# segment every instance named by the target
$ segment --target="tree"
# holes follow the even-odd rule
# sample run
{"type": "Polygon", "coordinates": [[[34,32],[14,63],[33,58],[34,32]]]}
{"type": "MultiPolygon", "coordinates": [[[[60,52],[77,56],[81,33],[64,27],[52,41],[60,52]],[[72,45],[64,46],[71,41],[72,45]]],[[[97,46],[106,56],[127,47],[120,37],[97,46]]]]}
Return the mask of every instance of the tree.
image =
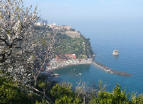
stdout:
{"type": "Polygon", "coordinates": [[[65,84],[59,85],[60,84],[55,84],[57,85],[53,86],[50,92],[51,95],[54,99],[55,100],[55,104],[85,104],[83,103],[81,98],[77,96],[76,95],[72,90],[71,86],[67,85],[69,86],[65,86],[65,84]]]}
{"type": "Polygon", "coordinates": [[[34,36],[37,36],[34,41],[35,41],[34,44],[35,42],[35,46],[34,48],[32,57],[34,57],[33,61],[33,65],[34,67],[32,73],[32,75],[34,79],[34,83],[35,87],[37,84],[37,80],[40,73],[42,71],[46,70],[46,67],[47,65],[54,56],[54,52],[55,36],[56,34],[52,33],[54,32],[47,31],[50,29],[46,26],[39,26],[41,27],[36,27],[35,30],[37,32],[33,33],[36,35],[34,36]]]}
{"type": "Polygon", "coordinates": [[[8,73],[17,81],[22,82],[20,83],[25,84],[29,82],[31,78],[32,68],[31,63],[28,62],[28,60],[30,60],[32,51],[34,47],[32,42],[34,30],[34,25],[38,18],[37,14],[36,9],[32,10],[32,6],[30,7],[24,7],[22,0],[0,0],[0,68],[3,72],[8,73]]]}
{"type": "Polygon", "coordinates": [[[50,36],[48,33],[48,27],[45,25],[41,26],[37,28],[35,24],[38,21],[39,17],[37,16],[36,7],[33,11],[32,5],[31,7],[24,7],[22,0],[0,0],[0,69],[3,73],[2,76],[9,75],[9,78],[7,77],[9,80],[13,76],[12,81],[13,80],[18,84],[14,87],[20,87],[27,92],[32,92],[36,94],[37,95],[43,96],[44,95],[46,99],[50,99],[43,92],[36,88],[37,82],[38,77],[41,71],[41,70],[46,68],[46,64],[52,59],[53,55],[54,37],[57,34],[50,33],[50,36]],[[33,81],[35,84],[34,88],[33,86],[33,81]],[[40,30],[37,29],[40,28],[40,30]]]}
{"type": "Polygon", "coordinates": [[[17,83],[13,82],[11,77],[11,79],[6,78],[9,76],[0,76],[0,104],[31,104],[35,102],[36,97],[38,97],[40,96],[36,96],[32,94],[30,95],[26,92],[21,89],[17,88],[17,83]]]}

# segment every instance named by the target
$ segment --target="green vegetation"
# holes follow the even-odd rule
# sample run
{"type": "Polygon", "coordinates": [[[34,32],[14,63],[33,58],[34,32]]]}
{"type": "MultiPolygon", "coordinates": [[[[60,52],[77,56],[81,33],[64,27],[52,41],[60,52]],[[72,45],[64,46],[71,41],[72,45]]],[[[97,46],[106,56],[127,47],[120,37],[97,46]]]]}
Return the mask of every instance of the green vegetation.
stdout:
{"type": "Polygon", "coordinates": [[[0,77],[0,104],[34,104],[35,99],[39,99],[37,98],[39,97],[34,94],[29,92],[29,93],[25,91],[23,87],[23,89],[18,86],[19,85],[15,82],[10,79],[12,78],[1,76],[0,77]]]}
{"type": "Polygon", "coordinates": [[[27,86],[21,88],[21,86],[20,86],[10,78],[7,76],[2,75],[1,77],[0,75],[0,104],[143,104],[143,95],[141,95],[135,96],[135,94],[129,95],[131,94],[127,94],[124,90],[123,91],[119,85],[116,85],[112,92],[108,92],[103,90],[101,84],[99,84],[99,88],[98,91],[96,88],[95,92],[83,90],[82,88],[85,86],[81,86],[77,88],[80,90],[73,90],[72,86],[73,85],[64,83],[60,84],[55,84],[51,86],[51,83],[42,82],[43,79],[38,81],[39,83],[37,87],[38,90],[39,88],[39,91],[44,91],[46,95],[45,96],[40,96],[38,95],[33,92],[29,92],[29,89],[25,87],[27,86]],[[47,95],[50,99],[49,101],[45,99],[47,95]]]}
{"type": "Polygon", "coordinates": [[[92,52],[89,40],[84,38],[84,37],[81,36],[80,38],[72,38],[68,36],[65,34],[59,34],[61,33],[57,34],[56,38],[55,49],[56,47],[55,53],[56,51],[56,55],[72,54],[77,54],[75,55],[79,58],[87,58],[92,57],[92,52]]]}
{"type": "Polygon", "coordinates": [[[63,84],[58,84],[50,80],[45,76],[41,75],[41,71],[45,68],[48,62],[54,57],[53,53],[59,54],[74,53],[76,54],[78,58],[84,58],[91,57],[92,53],[90,45],[89,40],[81,36],[80,38],[71,38],[66,35],[62,34],[57,34],[53,31],[45,27],[33,27],[38,18],[36,11],[32,12],[30,11],[32,7],[23,9],[24,6],[22,0],[0,0],[0,43],[0,104],[143,104],[143,95],[136,96],[135,94],[129,95],[125,91],[121,89],[119,85],[116,85],[112,92],[108,92],[103,90],[102,83],[100,82],[98,89],[88,90],[85,89],[85,86],[79,86],[74,89],[71,84],[61,83],[63,84]],[[56,37],[56,42],[54,41],[56,37]],[[54,51],[54,47],[56,50],[54,51]]]}
{"type": "Polygon", "coordinates": [[[71,88],[67,88],[59,85],[57,84],[54,86],[53,87],[50,92],[50,93],[54,99],[55,100],[55,104],[81,104],[82,103],[81,98],[76,96],[76,95],[72,90],[71,88]]]}

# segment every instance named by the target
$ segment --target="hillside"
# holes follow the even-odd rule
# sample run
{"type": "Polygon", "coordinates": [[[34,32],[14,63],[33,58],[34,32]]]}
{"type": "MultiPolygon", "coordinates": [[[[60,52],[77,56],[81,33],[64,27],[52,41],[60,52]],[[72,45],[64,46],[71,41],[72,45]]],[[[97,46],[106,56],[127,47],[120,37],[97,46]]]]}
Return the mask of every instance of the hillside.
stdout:
{"type": "Polygon", "coordinates": [[[54,25],[50,26],[52,25],[48,26],[52,29],[52,31],[56,33],[55,51],[55,55],[59,55],[62,56],[66,54],[75,54],[77,58],[91,58],[93,53],[92,52],[92,51],[89,39],[87,39],[78,31],[77,31],[71,27],[69,26],[58,26],[56,25],[52,26],[54,25]]]}

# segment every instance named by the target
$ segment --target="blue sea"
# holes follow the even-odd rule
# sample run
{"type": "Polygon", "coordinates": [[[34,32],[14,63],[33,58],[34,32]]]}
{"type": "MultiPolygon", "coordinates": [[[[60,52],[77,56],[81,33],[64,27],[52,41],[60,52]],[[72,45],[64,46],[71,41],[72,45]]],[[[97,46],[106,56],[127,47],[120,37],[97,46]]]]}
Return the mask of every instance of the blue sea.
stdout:
{"type": "Polygon", "coordinates": [[[139,19],[141,20],[119,20],[113,21],[115,20],[105,21],[100,20],[96,21],[79,21],[65,22],[65,24],[69,24],[73,26],[75,29],[80,31],[85,37],[90,39],[91,44],[93,51],[96,55],[95,60],[111,68],[121,72],[126,72],[132,74],[132,76],[130,77],[126,77],[107,73],[92,65],[85,65],[73,66],[60,69],[55,71],[55,73],[59,73],[61,75],[55,79],[61,82],[70,82],[75,86],[80,82],[85,82],[87,86],[92,87],[97,86],[99,81],[101,80],[106,88],[107,91],[111,91],[115,86],[117,84],[121,85],[123,89],[124,89],[128,92],[143,93],[143,19],[139,19]],[[117,57],[112,56],[112,53],[114,49],[118,49],[120,53],[121,54],[117,57]]]}

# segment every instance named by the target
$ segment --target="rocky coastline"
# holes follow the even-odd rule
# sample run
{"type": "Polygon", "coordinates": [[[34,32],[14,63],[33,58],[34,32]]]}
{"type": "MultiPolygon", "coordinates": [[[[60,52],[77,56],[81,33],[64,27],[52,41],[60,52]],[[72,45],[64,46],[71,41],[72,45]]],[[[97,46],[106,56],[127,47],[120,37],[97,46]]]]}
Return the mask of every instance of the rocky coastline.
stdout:
{"type": "Polygon", "coordinates": [[[96,67],[97,67],[106,72],[112,74],[114,74],[122,76],[131,76],[131,74],[125,72],[121,72],[114,70],[110,68],[95,61],[94,62],[92,58],[84,59],[76,59],[62,60],[56,60],[54,57],[54,60],[53,58],[47,67],[46,70],[48,72],[50,72],[54,70],[69,66],[76,65],[92,64],[96,67]]]}

